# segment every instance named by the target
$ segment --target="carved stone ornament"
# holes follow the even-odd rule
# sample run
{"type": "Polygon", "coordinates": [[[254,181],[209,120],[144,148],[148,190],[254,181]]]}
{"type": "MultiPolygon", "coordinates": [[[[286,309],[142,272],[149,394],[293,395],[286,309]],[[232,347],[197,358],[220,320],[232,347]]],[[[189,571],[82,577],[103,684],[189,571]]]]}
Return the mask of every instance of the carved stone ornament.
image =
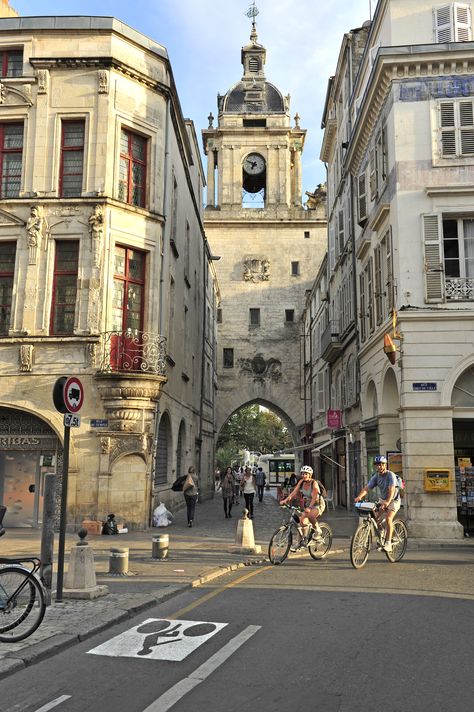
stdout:
{"type": "Polygon", "coordinates": [[[45,69],[38,69],[38,94],[46,94],[48,89],[49,75],[49,70],[45,69]]]}
{"type": "Polygon", "coordinates": [[[92,244],[93,266],[97,268],[100,267],[100,261],[104,223],[104,215],[102,206],[96,204],[94,211],[90,216],[88,221],[92,244]]]}
{"type": "Polygon", "coordinates": [[[242,373],[248,374],[253,377],[254,382],[264,383],[264,381],[279,382],[282,376],[281,369],[281,361],[274,358],[265,359],[261,354],[257,354],[252,358],[238,359],[238,364],[242,373]]]}
{"type": "Polygon", "coordinates": [[[109,457],[109,468],[111,468],[115,460],[124,455],[136,455],[140,456],[147,462],[151,453],[151,439],[149,435],[128,435],[107,438],[110,442],[109,457]]]}
{"type": "Polygon", "coordinates": [[[32,370],[34,351],[34,346],[30,344],[25,344],[20,346],[19,358],[20,362],[20,372],[31,372],[32,370]]]}
{"type": "Polygon", "coordinates": [[[7,87],[4,84],[0,83],[0,104],[4,104],[6,100],[7,91],[7,87]]]}
{"type": "Polygon", "coordinates": [[[37,249],[41,246],[41,241],[43,233],[44,220],[41,206],[36,205],[31,207],[30,212],[30,216],[27,221],[26,226],[27,238],[27,242],[29,250],[29,264],[36,264],[37,249]]]}
{"type": "Polygon", "coordinates": [[[98,94],[109,94],[109,72],[106,70],[100,69],[102,70],[98,70],[98,94]]]}
{"type": "Polygon", "coordinates": [[[261,259],[255,259],[249,258],[243,261],[244,272],[243,273],[243,277],[244,281],[258,282],[259,281],[269,281],[270,277],[270,262],[267,258],[261,259]]]}

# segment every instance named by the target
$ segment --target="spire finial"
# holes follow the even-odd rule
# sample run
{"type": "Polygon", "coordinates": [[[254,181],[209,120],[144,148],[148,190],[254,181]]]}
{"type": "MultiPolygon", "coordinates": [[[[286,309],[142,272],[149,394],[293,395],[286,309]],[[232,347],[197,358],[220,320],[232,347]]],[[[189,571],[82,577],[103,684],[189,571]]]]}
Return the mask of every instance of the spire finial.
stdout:
{"type": "Polygon", "coordinates": [[[252,28],[250,36],[251,41],[255,43],[257,39],[256,22],[256,17],[259,13],[259,11],[255,4],[255,0],[253,2],[246,13],[245,13],[247,17],[252,18],[252,28]]]}

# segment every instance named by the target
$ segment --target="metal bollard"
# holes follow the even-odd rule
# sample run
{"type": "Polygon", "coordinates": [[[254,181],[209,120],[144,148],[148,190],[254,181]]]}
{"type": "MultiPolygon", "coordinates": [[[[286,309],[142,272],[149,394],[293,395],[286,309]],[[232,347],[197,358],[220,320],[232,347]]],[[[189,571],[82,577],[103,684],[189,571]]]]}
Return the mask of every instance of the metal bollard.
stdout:
{"type": "Polygon", "coordinates": [[[165,559],[168,557],[169,541],[169,534],[161,534],[152,538],[152,558],[157,559],[165,559]]]}
{"type": "Polygon", "coordinates": [[[115,547],[110,549],[109,558],[109,574],[127,574],[128,572],[129,548],[121,548],[115,547]]]}

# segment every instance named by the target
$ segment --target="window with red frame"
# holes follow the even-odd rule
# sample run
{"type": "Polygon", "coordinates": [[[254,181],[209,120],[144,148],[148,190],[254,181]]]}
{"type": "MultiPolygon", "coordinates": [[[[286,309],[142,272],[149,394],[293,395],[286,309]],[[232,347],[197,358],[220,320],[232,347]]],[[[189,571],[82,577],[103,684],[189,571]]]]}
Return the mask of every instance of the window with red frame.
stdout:
{"type": "Polygon", "coordinates": [[[13,50],[6,50],[0,51],[0,61],[1,77],[13,77],[22,76],[23,72],[23,51],[18,49],[13,50]]]}
{"type": "Polygon", "coordinates": [[[120,165],[119,186],[118,199],[128,203],[140,207],[145,207],[146,180],[147,164],[147,139],[123,128],[121,132],[120,151],[120,165]]]}
{"type": "Polygon", "coordinates": [[[66,120],[62,122],[61,153],[60,163],[59,188],[60,197],[68,198],[71,197],[79,197],[82,193],[85,128],[85,120],[66,120]]]}
{"type": "Polygon", "coordinates": [[[0,243],[0,336],[7,336],[10,326],[14,273],[16,250],[16,242],[9,242],[7,243],[0,243]]]}
{"type": "Polygon", "coordinates": [[[134,331],[142,331],[143,323],[143,308],[145,281],[145,253],[126,247],[116,246],[115,253],[112,327],[114,331],[122,332],[128,329],[134,331]]]}
{"type": "Polygon", "coordinates": [[[2,199],[18,197],[20,189],[22,165],[23,141],[23,123],[0,124],[0,198],[2,199]]]}
{"type": "Polygon", "coordinates": [[[50,334],[72,334],[74,329],[76,299],[77,291],[79,241],[56,241],[53,286],[53,293],[51,317],[50,334]]]}

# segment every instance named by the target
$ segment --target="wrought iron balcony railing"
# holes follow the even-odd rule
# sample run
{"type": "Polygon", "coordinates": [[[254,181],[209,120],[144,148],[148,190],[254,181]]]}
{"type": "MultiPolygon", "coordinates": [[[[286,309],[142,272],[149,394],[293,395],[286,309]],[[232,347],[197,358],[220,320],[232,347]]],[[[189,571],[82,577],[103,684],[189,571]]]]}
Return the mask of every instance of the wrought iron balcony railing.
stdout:
{"type": "Polygon", "coordinates": [[[98,369],[102,373],[111,373],[118,372],[150,374],[164,376],[166,368],[166,338],[160,335],[131,329],[123,331],[115,331],[105,332],[101,334],[98,369]]]}
{"type": "Polygon", "coordinates": [[[447,300],[463,300],[465,301],[474,300],[474,278],[462,278],[458,277],[456,278],[446,278],[445,283],[445,292],[447,300]]]}

